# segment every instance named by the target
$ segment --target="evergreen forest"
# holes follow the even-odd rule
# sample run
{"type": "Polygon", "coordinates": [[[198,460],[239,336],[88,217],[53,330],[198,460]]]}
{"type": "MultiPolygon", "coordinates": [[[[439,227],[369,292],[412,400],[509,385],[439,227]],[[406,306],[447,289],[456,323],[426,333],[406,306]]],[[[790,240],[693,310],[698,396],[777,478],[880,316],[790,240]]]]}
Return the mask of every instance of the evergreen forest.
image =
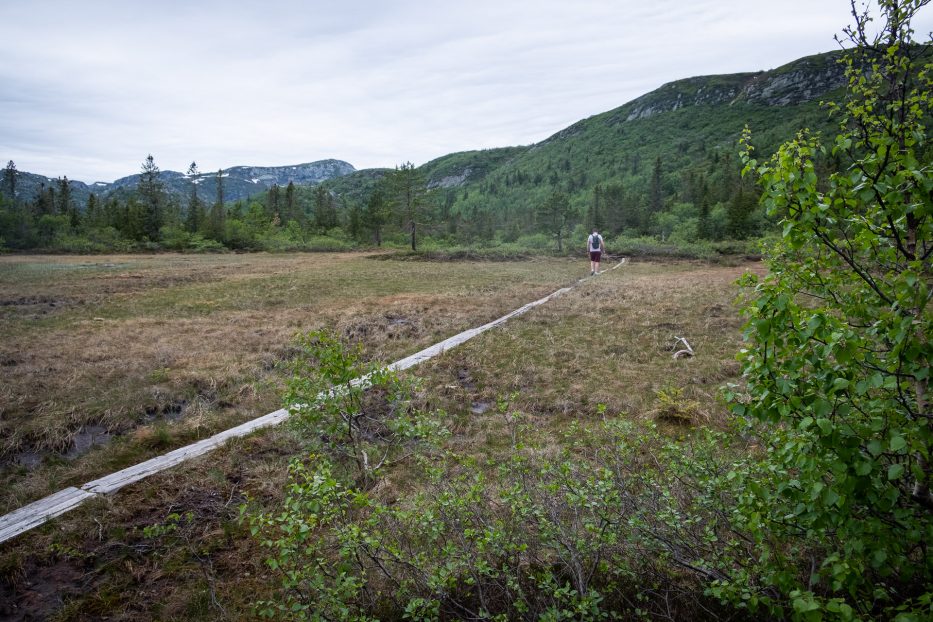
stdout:
{"type": "MultiPolygon", "coordinates": [[[[839,52],[808,57],[767,72],[691,78],[671,83],[618,108],[580,121],[535,145],[453,153],[416,167],[407,161],[391,169],[366,169],[335,177],[315,185],[276,185],[245,198],[225,200],[225,171],[202,173],[193,161],[185,174],[187,190],[168,187],[152,154],[141,162],[137,184],[102,194],[78,191],[66,176],[40,184],[30,194],[22,191],[22,175],[9,160],[0,181],[0,251],[96,252],[169,250],[198,252],[241,251],[345,250],[386,245],[418,252],[463,250],[494,255],[577,251],[590,228],[600,228],[613,251],[705,256],[748,251],[754,240],[772,231],[773,225],[758,204],[760,195],[751,178],[742,178],[738,144],[744,127],[751,128],[760,155],[767,155],[802,128],[821,134],[834,130],[825,104],[844,92],[839,52]]],[[[817,159],[822,173],[838,169],[839,161],[831,155],[817,159]]]]}

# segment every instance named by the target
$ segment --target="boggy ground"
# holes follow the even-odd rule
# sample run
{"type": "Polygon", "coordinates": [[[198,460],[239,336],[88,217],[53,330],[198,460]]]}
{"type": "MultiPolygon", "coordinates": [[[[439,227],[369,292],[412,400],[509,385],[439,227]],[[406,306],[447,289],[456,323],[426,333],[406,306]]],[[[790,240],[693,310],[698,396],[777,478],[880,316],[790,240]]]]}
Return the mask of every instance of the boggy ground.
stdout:
{"type": "Polygon", "coordinates": [[[279,408],[282,371],[276,366],[291,356],[290,340],[298,332],[328,327],[351,341],[365,342],[367,356],[391,361],[457,332],[484,322],[567,283],[581,273],[581,262],[553,259],[519,263],[442,263],[375,261],[360,254],[245,255],[171,255],[86,257],[36,256],[0,257],[0,438],[0,512],[8,511],[63,487],[84,482],[279,408]],[[78,456],[84,448],[104,442],[106,447],[78,456]]]}
{"type": "MultiPolygon", "coordinates": [[[[0,257],[0,301],[20,301],[0,307],[0,321],[8,337],[0,346],[2,382],[2,426],[6,460],[27,449],[42,455],[39,467],[6,466],[3,499],[7,510],[69,484],[77,484],[279,407],[283,371],[275,364],[290,357],[290,339],[296,332],[325,326],[362,345],[367,356],[389,362],[464,329],[480,324],[577,279],[586,262],[552,259],[512,263],[446,263],[375,261],[353,253],[332,255],[140,256],[93,258],[0,257]],[[67,460],[58,452],[72,448],[77,431],[91,423],[116,436],[80,457],[67,460]]],[[[674,428],[728,423],[716,389],[739,373],[733,356],[740,346],[740,321],[732,304],[737,292],[734,281],[745,269],[760,270],[760,265],[716,266],[688,262],[668,264],[634,262],[581,284],[566,295],[411,371],[423,381],[423,402],[447,411],[451,448],[488,457],[509,449],[505,424],[492,403],[507,395],[541,439],[554,439],[571,420],[606,414],[663,421],[674,428]],[[673,360],[674,337],[686,337],[697,356],[673,360]],[[678,396],[673,405],[660,394],[678,396]]],[[[262,564],[262,551],[236,518],[246,496],[269,508],[281,500],[287,460],[304,452],[305,441],[286,426],[227,444],[223,449],[119,491],[0,546],[0,616],[15,619],[240,619],[251,616],[251,602],[269,595],[276,585],[262,564]]],[[[399,472],[384,494],[401,495],[416,484],[399,472]]]]}

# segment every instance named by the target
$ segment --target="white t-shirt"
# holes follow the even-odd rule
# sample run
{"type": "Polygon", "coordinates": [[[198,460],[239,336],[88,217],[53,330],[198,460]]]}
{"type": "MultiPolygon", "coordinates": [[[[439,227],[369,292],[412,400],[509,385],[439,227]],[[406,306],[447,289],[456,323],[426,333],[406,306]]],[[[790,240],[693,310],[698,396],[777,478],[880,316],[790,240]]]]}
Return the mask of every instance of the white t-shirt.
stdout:
{"type": "Polygon", "coordinates": [[[591,253],[592,252],[601,250],[601,244],[602,240],[601,235],[597,233],[598,234],[591,234],[588,239],[588,242],[591,253]]]}

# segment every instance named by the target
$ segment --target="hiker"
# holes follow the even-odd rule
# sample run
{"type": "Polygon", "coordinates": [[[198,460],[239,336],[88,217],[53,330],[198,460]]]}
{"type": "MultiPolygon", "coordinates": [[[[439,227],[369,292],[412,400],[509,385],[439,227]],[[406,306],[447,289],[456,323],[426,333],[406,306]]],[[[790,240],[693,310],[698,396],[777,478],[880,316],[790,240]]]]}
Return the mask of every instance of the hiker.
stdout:
{"type": "Polygon", "coordinates": [[[587,249],[589,253],[591,262],[591,276],[599,273],[601,255],[604,250],[604,242],[602,237],[598,232],[598,230],[594,227],[591,234],[588,238],[587,243],[587,249]]]}

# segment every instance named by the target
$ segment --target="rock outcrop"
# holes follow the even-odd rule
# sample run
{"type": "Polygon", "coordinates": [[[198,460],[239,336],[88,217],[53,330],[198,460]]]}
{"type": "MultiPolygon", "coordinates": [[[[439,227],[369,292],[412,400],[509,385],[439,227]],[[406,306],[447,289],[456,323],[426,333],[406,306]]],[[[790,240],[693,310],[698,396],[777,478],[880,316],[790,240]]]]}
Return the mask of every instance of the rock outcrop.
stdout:
{"type": "Polygon", "coordinates": [[[654,91],[636,99],[621,108],[618,114],[611,120],[615,123],[645,119],[660,113],[674,111],[687,106],[720,105],[741,102],[765,106],[791,106],[815,100],[845,85],[844,67],[837,62],[842,52],[836,52],[802,58],[772,71],[695,77],[668,83],[654,91]]]}

